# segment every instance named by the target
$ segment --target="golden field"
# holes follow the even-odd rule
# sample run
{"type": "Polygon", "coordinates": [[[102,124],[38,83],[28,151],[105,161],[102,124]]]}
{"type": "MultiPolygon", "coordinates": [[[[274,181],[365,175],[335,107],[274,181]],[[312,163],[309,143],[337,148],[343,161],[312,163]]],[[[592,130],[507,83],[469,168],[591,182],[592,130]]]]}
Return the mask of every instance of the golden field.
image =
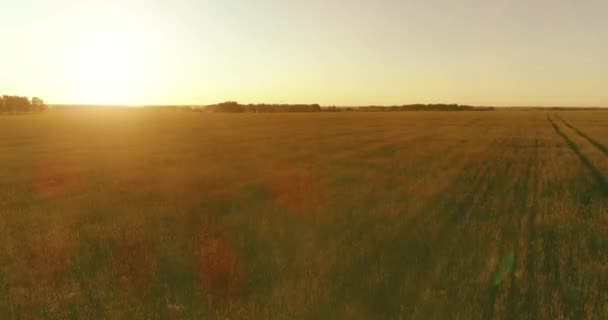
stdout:
{"type": "Polygon", "coordinates": [[[73,111],[50,111],[36,115],[0,116],[0,319],[471,319],[516,318],[527,319],[606,318],[608,310],[608,112],[593,111],[398,112],[360,113],[232,114],[98,109],[73,111]]]}

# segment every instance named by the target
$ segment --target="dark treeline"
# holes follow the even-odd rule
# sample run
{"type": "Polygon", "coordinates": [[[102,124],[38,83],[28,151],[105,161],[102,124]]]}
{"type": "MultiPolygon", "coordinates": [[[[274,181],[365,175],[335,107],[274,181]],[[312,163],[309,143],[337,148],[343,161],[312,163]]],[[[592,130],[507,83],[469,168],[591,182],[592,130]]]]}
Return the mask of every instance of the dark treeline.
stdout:
{"type": "Polygon", "coordinates": [[[451,104],[415,104],[396,106],[372,106],[350,107],[341,107],[331,106],[323,107],[318,104],[240,104],[237,102],[229,101],[222,103],[204,106],[197,105],[167,106],[158,105],[154,106],[145,106],[146,109],[161,111],[186,111],[201,112],[224,113],[269,113],[292,112],[383,112],[406,111],[490,111],[496,109],[493,107],[485,107],[451,104]]]}
{"type": "Polygon", "coordinates": [[[144,109],[148,110],[159,111],[189,111],[187,112],[196,111],[203,111],[203,108],[199,106],[170,106],[172,105],[164,106],[160,105],[156,105],[154,106],[144,106],[144,109]]]}
{"type": "Polygon", "coordinates": [[[410,104],[412,105],[392,106],[370,106],[355,108],[357,112],[358,111],[490,111],[495,109],[492,107],[481,107],[464,105],[452,104],[410,104]]]}
{"type": "Polygon", "coordinates": [[[503,110],[526,111],[536,111],[540,110],[545,111],[549,110],[550,111],[608,111],[608,108],[604,107],[506,107],[501,109],[503,109],[503,110]]]}
{"type": "MultiPolygon", "coordinates": [[[[567,111],[580,111],[584,110],[591,111],[608,111],[608,108],[596,107],[506,107],[474,106],[454,104],[414,104],[395,106],[369,106],[349,107],[321,106],[317,104],[251,104],[243,105],[233,101],[210,105],[153,105],[143,106],[145,109],[153,111],[186,112],[237,113],[268,113],[291,112],[387,112],[410,111],[489,111],[499,110],[522,111],[544,110],[567,111]]],[[[55,109],[108,108],[106,107],[121,108],[129,110],[137,110],[137,108],[132,108],[124,106],[78,105],[51,105],[55,109]]]]}
{"type": "Polygon", "coordinates": [[[318,112],[322,111],[321,107],[317,104],[305,105],[307,104],[254,104],[242,105],[236,102],[230,101],[231,102],[226,102],[208,106],[205,109],[206,111],[215,112],[240,113],[245,112],[263,113],[284,112],[318,112]]]}
{"type": "Polygon", "coordinates": [[[249,112],[260,112],[264,113],[277,112],[365,112],[411,111],[485,111],[494,110],[494,107],[476,107],[464,105],[452,104],[417,104],[397,106],[374,106],[352,107],[322,107],[317,104],[298,104],[294,105],[284,104],[253,104],[243,105],[233,101],[207,106],[203,110],[213,112],[238,113],[249,112]]]}
{"type": "Polygon", "coordinates": [[[38,112],[43,111],[47,108],[43,100],[37,97],[33,97],[31,100],[27,97],[18,96],[2,95],[0,98],[0,113],[20,114],[25,113],[38,112]]]}

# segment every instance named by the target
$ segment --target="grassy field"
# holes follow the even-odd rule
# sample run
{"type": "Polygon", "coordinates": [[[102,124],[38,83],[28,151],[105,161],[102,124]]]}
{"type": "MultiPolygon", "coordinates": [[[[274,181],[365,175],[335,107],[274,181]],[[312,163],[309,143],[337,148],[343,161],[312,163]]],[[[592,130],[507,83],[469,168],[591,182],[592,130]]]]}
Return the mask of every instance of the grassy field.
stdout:
{"type": "Polygon", "coordinates": [[[0,116],[0,319],[379,319],[608,318],[608,112],[544,112],[540,111],[264,114],[215,114],[112,110],[108,111],[54,111],[28,116],[0,116]]]}

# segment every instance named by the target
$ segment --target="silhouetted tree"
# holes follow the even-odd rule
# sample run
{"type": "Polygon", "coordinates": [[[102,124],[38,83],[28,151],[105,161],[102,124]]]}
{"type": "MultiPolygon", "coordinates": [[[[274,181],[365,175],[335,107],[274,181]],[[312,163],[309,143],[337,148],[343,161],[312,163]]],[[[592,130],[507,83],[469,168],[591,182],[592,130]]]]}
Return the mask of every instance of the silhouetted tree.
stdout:
{"type": "Polygon", "coordinates": [[[236,102],[231,101],[213,105],[207,106],[207,110],[213,112],[249,112],[262,113],[285,112],[317,112],[322,111],[320,106],[316,104],[255,104],[241,105],[236,102]]]}
{"type": "Polygon", "coordinates": [[[226,102],[220,103],[216,105],[210,106],[208,107],[210,111],[219,112],[226,112],[231,113],[240,112],[244,112],[244,107],[237,103],[237,102],[232,101],[228,101],[226,102]]]}
{"type": "Polygon", "coordinates": [[[15,114],[20,113],[28,113],[34,111],[43,111],[46,107],[42,99],[35,97],[30,101],[28,97],[14,96],[7,95],[3,95],[0,99],[0,113],[11,113],[15,114]]]}
{"type": "Polygon", "coordinates": [[[41,111],[45,110],[46,107],[43,100],[37,97],[33,97],[31,100],[31,107],[33,111],[41,111]]]}

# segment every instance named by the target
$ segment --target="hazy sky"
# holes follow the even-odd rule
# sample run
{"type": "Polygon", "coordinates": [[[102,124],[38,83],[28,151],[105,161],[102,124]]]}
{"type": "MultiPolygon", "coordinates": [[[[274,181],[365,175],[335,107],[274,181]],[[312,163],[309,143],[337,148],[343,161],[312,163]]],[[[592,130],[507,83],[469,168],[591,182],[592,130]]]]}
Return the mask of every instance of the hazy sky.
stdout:
{"type": "Polygon", "coordinates": [[[245,103],[262,102],[319,103],[325,105],[349,105],[425,103],[438,102],[483,105],[585,105],[608,106],[608,1],[604,0],[376,0],[315,0],[301,1],[279,0],[102,0],[0,0],[0,93],[40,96],[51,103],[202,104],[233,100],[245,103]]]}

